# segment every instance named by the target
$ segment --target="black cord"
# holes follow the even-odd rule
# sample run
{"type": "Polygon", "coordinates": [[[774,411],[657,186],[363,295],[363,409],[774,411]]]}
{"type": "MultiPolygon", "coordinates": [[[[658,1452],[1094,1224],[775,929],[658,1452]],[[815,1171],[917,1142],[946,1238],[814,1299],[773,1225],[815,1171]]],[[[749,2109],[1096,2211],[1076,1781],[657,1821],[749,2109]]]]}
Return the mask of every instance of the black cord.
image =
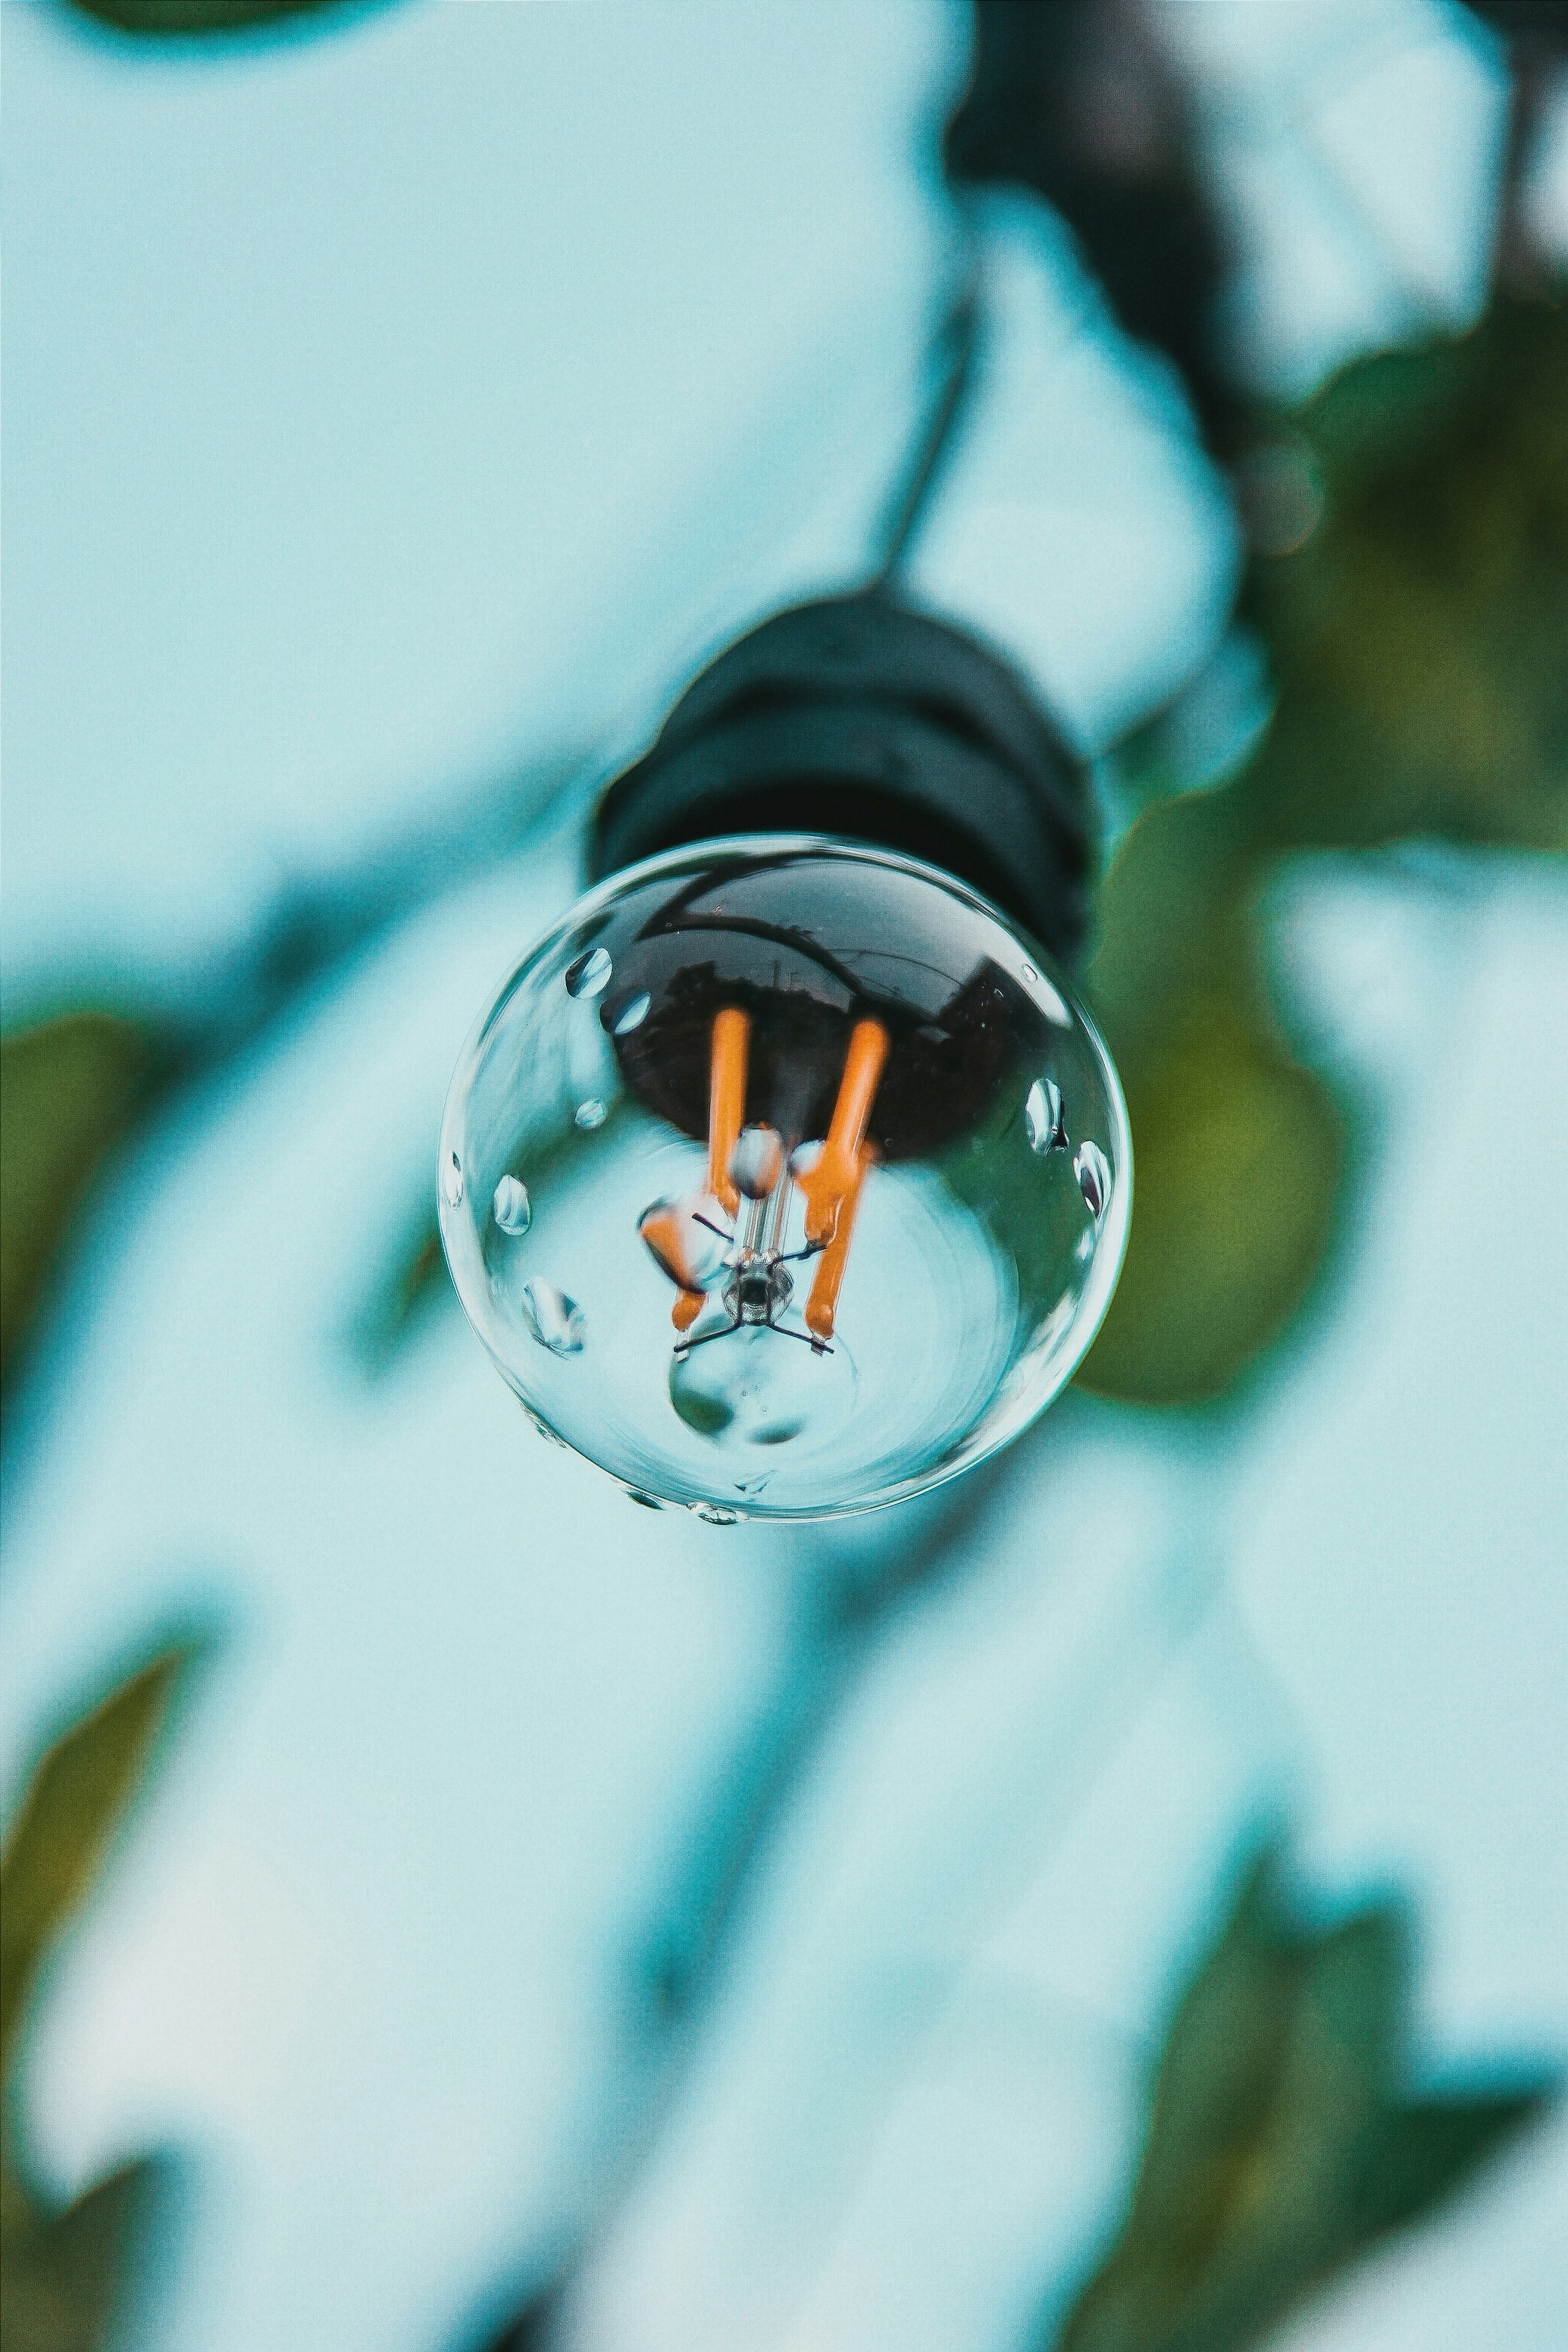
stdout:
{"type": "Polygon", "coordinates": [[[930,372],[936,387],[904,478],[890,505],[889,517],[882,535],[883,558],[869,584],[873,589],[885,586],[899,569],[912,543],[950,449],[954,432],[973,382],[978,339],[979,313],[979,275],[977,264],[971,263],[963,286],[933,339],[930,372]]]}

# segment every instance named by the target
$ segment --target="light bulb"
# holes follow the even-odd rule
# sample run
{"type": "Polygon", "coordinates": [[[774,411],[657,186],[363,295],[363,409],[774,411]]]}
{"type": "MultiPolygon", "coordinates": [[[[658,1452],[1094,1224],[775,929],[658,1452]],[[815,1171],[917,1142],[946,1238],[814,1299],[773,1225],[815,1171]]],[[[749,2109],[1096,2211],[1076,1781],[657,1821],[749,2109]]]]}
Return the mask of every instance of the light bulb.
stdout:
{"type": "Polygon", "coordinates": [[[1125,1244],[1132,1174],[1124,1104],[1105,1047],[1064,977],[1030,936],[953,875],[905,856],[815,835],[748,835],[673,849],[613,876],[578,903],[516,967],[475,1029],[451,1089],[441,1143],[440,1221],[448,1263],[468,1316],[535,1423],[601,1466],[642,1499],[685,1506],[710,1518],[821,1517],[887,1504],[932,1486],[995,1451],[1030,1423],[1071,1376],[1107,1307],[1125,1244]]]}

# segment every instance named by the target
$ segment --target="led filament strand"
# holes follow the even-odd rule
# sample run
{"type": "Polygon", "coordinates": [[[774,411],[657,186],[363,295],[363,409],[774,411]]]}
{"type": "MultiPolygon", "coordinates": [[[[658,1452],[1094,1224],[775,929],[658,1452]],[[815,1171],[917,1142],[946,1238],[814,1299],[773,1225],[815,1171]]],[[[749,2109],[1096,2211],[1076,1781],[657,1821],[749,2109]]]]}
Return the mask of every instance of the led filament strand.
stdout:
{"type": "MultiPolygon", "coordinates": [[[[716,1015],[711,1031],[707,1192],[734,1220],[737,1215],[740,1197],[729,1169],[742,1129],[749,1051],[750,1024],[747,1015],[737,1008],[725,1008],[716,1015]]],[[[676,1211],[652,1212],[643,1221],[642,1232],[659,1262],[679,1281],[679,1241],[673,1228],[676,1211]]],[[[703,1288],[682,1283],[671,1312],[676,1332],[684,1336],[695,1324],[706,1299],[703,1288]]]]}
{"type": "MultiPolygon", "coordinates": [[[[783,1140],[770,1129],[743,1127],[751,1024],[744,1012],[727,1006],[715,1016],[710,1043],[707,1199],[732,1220],[727,1234],[691,1202],[662,1202],[645,1213],[639,1229],[654,1259],[678,1286],[671,1312],[679,1348],[699,1343],[687,1339],[706,1304],[706,1291],[695,1277],[693,1225],[728,1244],[721,1262],[734,1270],[726,1296],[733,1328],[742,1323],[764,1323],[779,1329],[774,1318],[793,1294],[782,1247],[788,1219],[791,1171],[783,1140]]],[[[805,1204],[805,1248],[789,1255],[818,1259],[804,1314],[806,1334],[819,1353],[831,1344],[859,1198],[876,1151],[865,1132],[889,1051],[888,1033],[880,1022],[862,1018],[852,1028],[829,1132],[814,1166],[797,1177],[805,1204]]]]}

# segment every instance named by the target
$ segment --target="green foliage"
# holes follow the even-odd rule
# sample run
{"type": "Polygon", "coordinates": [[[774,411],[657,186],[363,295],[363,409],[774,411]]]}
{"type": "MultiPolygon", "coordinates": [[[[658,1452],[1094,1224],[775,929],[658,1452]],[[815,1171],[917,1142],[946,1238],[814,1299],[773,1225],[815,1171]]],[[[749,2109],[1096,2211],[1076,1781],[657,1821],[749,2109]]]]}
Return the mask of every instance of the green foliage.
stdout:
{"type": "Polygon", "coordinates": [[[1257,910],[1283,857],[1301,849],[1358,847],[1422,835],[1558,850],[1568,847],[1568,308],[1501,301],[1463,341],[1357,363],[1295,420],[1310,473],[1322,486],[1323,517],[1291,553],[1254,558],[1240,610],[1265,640],[1279,698],[1253,758],[1222,790],[1155,804],[1134,824],[1106,875],[1090,985],[1128,1089],[1138,1198],[1123,1282],[1082,1377],[1097,1392],[1151,1404],[1189,1402],[1223,1393],[1287,1325],[1308,1294],[1333,1237],[1346,1156],[1343,1121],[1322,1080],[1293,1059],[1270,1008],[1257,910]]]}
{"type": "Polygon", "coordinates": [[[71,0],[72,6],[122,33],[156,37],[203,37],[245,32],[284,19],[326,12],[340,13],[354,0],[71,0]]]}
{"type": "Polygon", "coordinates": [[[1118,1293],[1082,1377],[1094,1391],[1162,1405],[1218,1395],[1278,1332],[1306,1293],[1330,1239],[1345,1144],[1340,1114],[1320,1080],[1291,1059],[1271,1013],[1258,961],[1252,860],[1236,853],[1224,794],[1168,803],[1148,810],[1128,835],[1107,877],[1102,935],[1088,979],[1125,1087],[1134,1141],[1136,1205],[1118,1293]]]}
{"type": "Polygon", "coordinates": [[[1461,840],[1568,849],[1568,306],[1501,300],[1469,338],[1426,353],[1381,355],[1339,376],[1297,420],[1322,474],[1325,518],[1295,553],[1255,564],[1247,602],[1269,645],[1280,692],[1279,712],[1244,798],[1263,837],[1291,845],[1354,845],[1437,832],[1461,840]]]}
{"type": "Polygon", "coordinates": [[[1219,1395],[1284,1326],[1310,1287],[1329,1243],[1344,1152],[1339,1113],[1318,1079],[1289,1059],[1232,1001],[1183,1000],[1176,1021],[1157,1052],[1140,1048],[1123,1067],[1134,1143],[1137,1207],[1117,1297],[1084,1372],[1083,1384],[1098,1393],[1157,1404],[1188,1403],[1219,1395]]]}
{"type": "Polygon", "coordinates": [[[54,2210],[25,2186],[11,2141],[20,2031],[43,1964],[92,1889],[116,1832],[145,1777],[152,1748],[179,1683],[196,1654],[194,1643],[172,1646],[140,1669],[47,1749],[32,1775],[0,1854],[0,2084],[5,2102],[0,2143],[0,2352],[89,2352],[101,2342],[140,2209],[155,2172],[151,2163],[132,2164],[97,2185],[66,2209],[54,2210]]]}
{"type": "Polygon", "coordinates": [[[0,1853],[0,1890],[4,1898],[0,1931],[0,2075],[9,2072],[16,2031],[40,1962],[94,1882],[108,1844],[145,1771],[149,1754],[178,1680],[194,1654],[188,1644],[172,1648],[150,1661],[60,1738],[43,1756],[30,1780],[0,1853]]]}
{"type": "Polygon", "coordinates": [[[435,1212],[422,1206],[407,1225],[388,1268],[366,1303],[351,1334],[352,1346],[363,1370],[374,1375],[387,1369],[425,1322],[432,1311],[451,1293],[435,1212]]]}
{"type": "Polygon", "coordinates": [[[1279,1890],[1279,1856],[1269,1852],[1249,1871],[1225,1928],[1180,2000],[1151,2085],[1145,2147],[1125,2218],[1113,2247],[1076,2299],[1055,2342],[1055,2352],[1236,2352],[1260,2343],[1286,2315],[1391,2234],[1427,2217],[1545,2108],[1556,2086],[1543,2079],[1412,2097],[1404,2080],[1413,1963],[1407,1921],[1398,1904],[1382,1902],[1326,1927],[1293,1918],[1279,1890]]]}
{"type": "Polygon", "coordinates": [[[156,2174],[156,2166],[145,2161],[122,2168],[58,2213],[41,2213],[29,2203],[12,2218],[10,2200],[22,2194],[12,2187],[7,2197],[7,2225],[0,2238],[5,2294],[0,2305],[0,2352],[94,2352],[105,2340],[125,2262],[156,2174]]]}
{"type": "Polygon", "coordinates": [[[102,1012],[79,1012],[57,1018],[0,1040],[0,1379],[8,1376],[82,1197],[110,1146],[121,1135],[146,1098],[157,1059],[146,1032],[102,1012]]]}

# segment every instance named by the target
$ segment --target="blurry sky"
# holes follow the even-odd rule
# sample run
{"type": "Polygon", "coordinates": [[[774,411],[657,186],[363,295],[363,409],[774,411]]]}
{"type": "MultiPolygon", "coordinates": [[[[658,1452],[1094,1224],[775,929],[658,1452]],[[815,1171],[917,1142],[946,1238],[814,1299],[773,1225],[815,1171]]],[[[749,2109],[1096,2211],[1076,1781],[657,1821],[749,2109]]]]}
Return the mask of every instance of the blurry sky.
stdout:
{"type": "MultiPolygon", "coordinates": [[[[860,577],[918,409],[925,341],[958,267],[931,158],[963,56],[964,12],[917,1],[424,0],[216,54],[128,49],[30,0],[6,0],[6,769],[4,960],[9,1010],[107,969],[154,999],[199,1004],[287,882],[507,775],[533,793],[603,774],[711,646],[773,603],[860,577]]],[[[925,1525],[898,1514],[849,1531],[713,1531],[631,1510],[606,1480],[538,1444],[454,1315],[372,1382],[344,1338],[427,1185],[439,1102],[465,1030],[495,978],[576,887],[570,831],[424,909],[150,1140],[99,1220],[12,1450],[3,1627],[6,1791],[44,1725],[172,1611],[216,1604],[235,1629],[146,1818],[46,2000],[30,2082],[41,2165],[63,2189],[153,2143],[196,2161],[183,2240],[131,2337],[162,2352],[445,2352],[486,2295],[547,2268],[643,2129],[653,1978],[718,1790],[811,1653],[817,1590],[925,1525]]],[[[749,1908],[710,2040],[585,2291],[584,2345],[999,2351],[1115,2210],[1145,2045],[1246,1822],[1294,1801],[1331,1885],[1396,1874],[1423,1904],[1430,2046],[1460,2057],[1568,2039],[1561,1669],[1568,889],[1529,860],[1395,857],[1302,870],[1279,933],[1291,1008],[1379,1108],[1354,1253],[1333,1314],[1228,1432],[1068,1402],[1024,1448],[966,1541],[974,1570],[884,1640],[795,1805],[749,1908]]],[[[1060,230],[1019,202],[983,215],[992,341],[979,401],[913,564],[913,587],[1012,649],[1090,745],[1179,681],[1221,625],[1235,557],[1227,511],[1160,371],[1116,344],[1060,230]]],[[[1210,98],[1213,151],[1253,243],[1241,301],[1279,384],[1298,390],[1369,341],[1468,317],[1479,299],[1501,86],[1490,44],[1442,8],[1203,1],[1175,13],[1210,98]]],[[[1297,2332],[1322,2352],[1549,2352],[1568,2331],[1560,2139],[1297,2332]]]]}

